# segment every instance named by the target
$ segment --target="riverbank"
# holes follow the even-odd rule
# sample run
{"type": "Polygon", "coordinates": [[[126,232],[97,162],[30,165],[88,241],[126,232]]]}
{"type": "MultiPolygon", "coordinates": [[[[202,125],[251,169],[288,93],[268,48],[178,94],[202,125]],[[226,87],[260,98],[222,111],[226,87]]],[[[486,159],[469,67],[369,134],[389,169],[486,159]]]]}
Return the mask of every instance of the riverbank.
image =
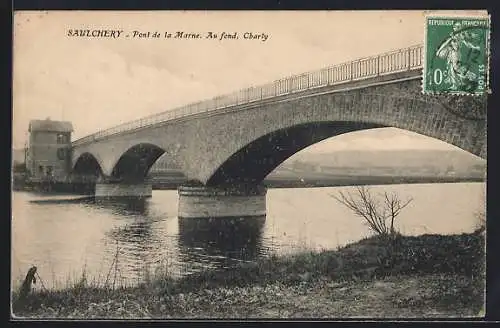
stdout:
{"type": "Polygon", "coordinates": [[[449,183],[480,182],[485,182],[484,177],[462,176],[455,177],[451,176],[365,176],[350,176],[346,175],[338,176],[326,175],[319,177],[306,177],[302,179],[297,179],[270,177],[263,181],[264,185],[269,188],[304,188],[327,187],[340,187],[356,185],[382,185],[405,184],[449,183]]]}
{"type": "MultiPolygon", "coordinates": [[[[486,182],[483,176],[390,176],[328,175],[326,174],[314,176],[310,174],[300,178],[272,176],[263,181],[263,185],[269,188],[303,188],[326,187],[337,187],[357,185],[381,185],[404,184],[448,183],[486,182]]],[[[95,190],[95,184],[75,183],[63,183],[43,184],[31,183],[19,178],[13,180],[13,190],[18,191],[31,191],[47,193],[69,193],[93,195],[95,190]]],[[[152,190],[176,190],[181,186],[189,182],[185,177],[171,176],[151,176],[152,190]]]]}
{"type": "Polygon", "coordinates": [[[478,316],[483,309],[484,293],[484,232],[478,231],[470,234],[450,235],[425,235],[414,237],[402,236],[393,247],[376,237],[365,239],[334,251],[308,252],[286,256],[275,256],[223,270],[211,270],[174,280],[167,274],[158,273],[137,286],[115,288],[89,284],[84,279],[75,285],[59,291],[36,291],[30,295],[24,304],[16,306],[14,311],[17,316],[43,318],[281,318],[398,317],[467,317],[478,316]]]}
{"type": "MultiPolygon", "coordinates": [[[[268,188],[303,188],[326,187],[337,187],[357,185],[380,185],[403,184],[451,183],[478,182],[485,182],[484,177],[474,176],[381,176],[338,175],[317,174],[314,176],[309,173],[300,178],[272,176],[267,178],[261,183],[268,188]]],[[[176,190],[179,186],[184,184],[188,180],[165,178],[152,178],[152,186],[153,190],[176,190]]]]}

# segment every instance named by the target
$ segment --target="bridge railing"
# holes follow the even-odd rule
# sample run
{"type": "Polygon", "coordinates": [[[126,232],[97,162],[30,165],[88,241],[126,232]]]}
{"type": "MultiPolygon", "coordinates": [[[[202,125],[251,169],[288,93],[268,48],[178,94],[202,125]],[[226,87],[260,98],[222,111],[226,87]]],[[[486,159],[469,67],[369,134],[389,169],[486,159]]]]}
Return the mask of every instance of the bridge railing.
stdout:
{"type": "Polygon", "coordinates": [[[189,104],[175,109],[152,115],[107,129],[79,139],[73,142],[73,146],[95,141],[113,135],[142,128],[148,126],[182,117],[232,106],[251,103],[257,101],[307,90],[332,85],[415,69],[422,68],[423,45],[418,45],[389,52],[376,56],[363,58],[329,67],[320,70],[287,77],[261,86],[247,88],[207,100],[189,104]]]}

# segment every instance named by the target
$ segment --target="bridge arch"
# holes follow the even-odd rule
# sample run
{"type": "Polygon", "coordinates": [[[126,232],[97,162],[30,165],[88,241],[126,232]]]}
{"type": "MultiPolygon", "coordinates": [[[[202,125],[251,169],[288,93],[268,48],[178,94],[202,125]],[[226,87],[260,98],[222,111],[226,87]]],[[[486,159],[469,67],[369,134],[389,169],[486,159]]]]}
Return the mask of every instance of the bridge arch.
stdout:
{"type": "MultiPolygon", "coordinates": [[[[293,122],[287,126],[277,128],[254,138],[228,156],[220,165],[215,168],[206,181],[206,186],[215,186],[234,183],[251,184],[258,184],[271,172],[288,158],[305,148],[328,138],[356,131],[376,128],[393,127],[417,133],[446,143],[459,148],[479,157],[485,158],[485,140],[479,135],[473,135],[478,140],[475,144],[455,133],[449,133],[444,117],[451,115],[441,105],[434,103],[429,103],[421,99],[411,99],[386,97],[376,103],[387,101],[404,103],[405,108],[424,108],[428,106],[436,113],[443,115],[443,119],[439,116],[437,121],[433,121],[426,117],[426,113],[403,111],[394,112],[395,118],[388,118],[388,115],[374,115],[370,118],[373,108],[357,108],[356,111],[360,111],[364,114],[360,120],[320,119],[297,123],[293,122]]],[[[477,120],[471,120],[472,123],[483,124],[477,120]]],[[[461,131],[470,134],[471,130],[468,125],[469,131],[461,131]]],[[[479,134],[482,129],[478,129],[479,134]]],[[[427,107],[426,112],[430,111],[427,107]]]]}
{"type": "Polygon", "coordinates": [[[117,160],[112,167],[111,178],[131,182],[142,182],[148,173],[151,167],[160,156],[164,154],[165,150],[157,145],[150,143],[140,143],[128,148],[117,160]]]}
{"type": "MultiPolygon", "coordinates": [[[[251,152],[259,159],[265,155],[259,153],[256,147],[268,153],[272,143],[265,145],[266,137],[283,134],[300,134],[307,130],[307,126],[317,127],[328,135],[310,137],[310,141],[302,140],[303,147],[341,133],[334,131],[338,128],[345,129],[349,132],[374,127],[393,127],[413,132],[443,141],[480,157],[486,160],[486,124],[484,116],[486,112],[486,101],[469,97],[459,99],[421,94],[421,80],[410,79],[396,83],[378,84],[369,87],[330,93],[317,93],[288,99],[266,102],[250,108],[233,112],[229,115],[214,115],[197,124],[197,134],[204,134],[196,139],[203,145],[196,144],[190,151],[184,163],[188,177],[207,185],[217,185],[238,175],[234,172],[243,157],[249,159],[244,153],[251,152]]],[[[250,172],[251,160],[243,169],[249,175],[245,178],[254,182],[262,177],[250,172]]],[[[293,153],[282,152],[281,156],[285,157],[293,153]]],[[[265,171],[264,166],[258,165],[265,171]]]]}
{"type": "Polygon", "coordinates": [[[317,121],[292,126],[274,131],[258,138],[240,149],[228,158],[213,174],[207,181],[206,186],[230,184],[256,184],[261,182],[266,176],[287,159],[296,153],[312,145],[328,138],[355,131],[376,128],[381,128],[385,127],[383,124],[347,121],[317,121]]]}
{"type": "Polygon", "coordinates": [[[76,175],[89,176],[95,176],[97,177],[105,175],[103,173],[102,164],[96,156],[89,152],[85,152],[80,154],[75,162],[73,166],[72,173],[76,175]]]}
{"type": "Polygon", "coordinates": [[[86,185],[88,187],[92,186],[99,181],[103,180],[105,176],[102,164],[99,157],[96,156],[90,152],[84,152],[79,154],[73,166],[70,177],[73,183],[86,185]]]}

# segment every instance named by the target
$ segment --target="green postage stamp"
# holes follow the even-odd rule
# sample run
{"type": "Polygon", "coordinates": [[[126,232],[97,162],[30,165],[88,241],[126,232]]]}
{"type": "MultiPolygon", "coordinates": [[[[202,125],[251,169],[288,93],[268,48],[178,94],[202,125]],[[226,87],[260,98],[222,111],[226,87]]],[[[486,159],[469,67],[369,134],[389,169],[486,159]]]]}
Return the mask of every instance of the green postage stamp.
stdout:
{"type": "Polygon", "coordinates": [[[455,94],[478,95],[488,92],[489,52],[489,17],[447,17],[427,16],[425,24],[425,55],[423,75],[423,92],[429,94],[455,94]]]}

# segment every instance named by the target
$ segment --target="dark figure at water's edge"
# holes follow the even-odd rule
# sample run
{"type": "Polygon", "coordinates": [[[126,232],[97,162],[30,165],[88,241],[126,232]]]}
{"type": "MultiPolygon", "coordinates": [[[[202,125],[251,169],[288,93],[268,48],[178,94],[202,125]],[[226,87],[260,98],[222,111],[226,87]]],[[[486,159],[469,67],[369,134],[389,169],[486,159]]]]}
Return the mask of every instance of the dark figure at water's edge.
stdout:
{"type": "Polygon", "coordinates": [[[15,307],[16,306],[22,305],[23,302],[31,291],[31,285],[32,283],[36,284],[36,279],[35,275],[37,271],[37,267],[33,265],[29,270],[21,287],[17,298],[14,303],[15,307]]]}

